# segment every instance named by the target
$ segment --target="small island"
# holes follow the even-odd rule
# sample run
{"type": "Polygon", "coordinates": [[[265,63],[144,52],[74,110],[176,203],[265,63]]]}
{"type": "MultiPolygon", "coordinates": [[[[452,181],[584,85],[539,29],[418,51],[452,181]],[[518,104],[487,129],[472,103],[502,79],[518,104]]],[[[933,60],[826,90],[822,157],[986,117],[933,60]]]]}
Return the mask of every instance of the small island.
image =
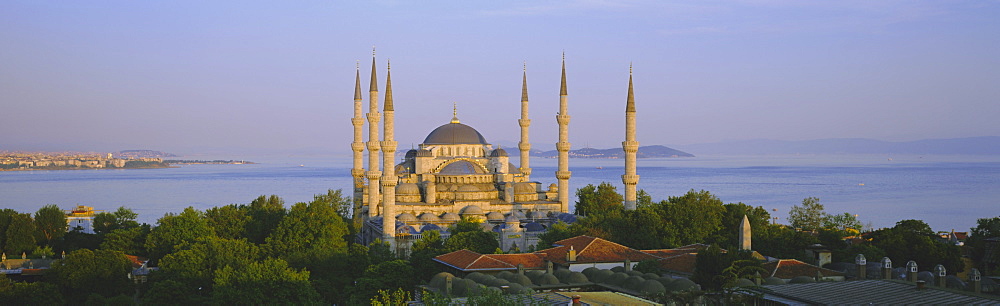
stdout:
{"type": "Polygon", "coordinates": [[[127,150],[113,153],[71,152],[16,152],[0,151],[0,171],[60,170],[122,169],[145,169],[170,168],[172,164],[255,164],[252,162],[241,160],[163,160],[162,157],[176,157],[177,155],[157,151],[145,150],[127,150]]]}

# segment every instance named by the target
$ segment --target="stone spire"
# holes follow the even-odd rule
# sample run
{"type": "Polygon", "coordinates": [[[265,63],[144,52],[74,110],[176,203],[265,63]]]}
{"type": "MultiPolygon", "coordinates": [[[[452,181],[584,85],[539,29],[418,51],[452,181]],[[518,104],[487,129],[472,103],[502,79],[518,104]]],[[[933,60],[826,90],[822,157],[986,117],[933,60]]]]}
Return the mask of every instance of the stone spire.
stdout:
{"type": "Polygon", "coordinates": [[[371,76],[369,91],[369,100],[370,104],[369,111],[367,118],[369,122],[369,138],[367,143],[369,166],[366,175],[369,181],[368,188],[368,197],[369,217],[373,217],[378,215],[378,208],[380,200],[379,194],[380,190],[380,178],[381,174],[379,157],[381,146],[379,139],[379,122],[382,116],[378,111],[378,98],[375,53],[373,48],[373,56],[371,76]]]}
{"type": "Polygon", "coordinates": [[[561,86],[560,93],[560,103],[559,112],[556,117],[559,128],[559,140],[556,144],[558,152],[558,171],[555,173],[558,180],[558,199],[560,203],[562,212],[569,213],[569,180],[572,174],[568,169],[568,155],[571,145],[568,141],[568,126],[571,118],[568,114],[568,98],[566,82],[565,53],[563,53],[561,86]]]}
{"type": "Polygon", "coordinates": [[[529,141],[529,129],[531,122],[529,118],[528,97],[526,74],[526,63],[525,65],[522,77],[521,112],[521,119],[518,120],[521,130],[521,138],[519,143],[520,155],[520,165],[519,172],[524,175],[525,180],[530,180],[531,169],[530,166],[530,153],[531,145],[529,141]]]}
{"type": "Polygon", "coordinates": [[[391,72],[389,63],[387,62],[386,90],[384,101],[383,110],[385,119],[383,129],[384,129],[383,138],[381,145],[384,159],[383,163],[384,167],[383,175],[381,179],[382,190],[383,214],[383,239],[393,245],[396,230],[395,225],[396,218],[395,205],[395,188],[398,179],[395,173],[395,164],[394,159],[397,143],[394,139],[394,116],[391,80],[391,72]]]}
{"type": "Polygon", "coordinates": [[[363,153],[365,145],[363,141],[363,128],[364,120],[362,117],[362,101],[359,63],[356,66],[356,82],[354,98],[354,116],[351,120],[353,127],[354,139],[351,145],[353,153],[353,167],[351,172],[354,182],[353,186],[354,190],[354,195],[352,196],[355,220],[362,220],[360,213],[362,212],[365,172],[363,165],[363,153]]]}
{"type": "Polygon", "coordinates": [[[752,243],[752,232],[750,224],[747,215],[744,215],[740,228],[739,237],[739,248],[742,250],[751,250],[752,248],[751,241],[752,243]]]}
{"type": "Polygon", "coordinates": [[[635,139],[636,127],[635,118],[636,120],[636,112],[634,102],[632,75],[632,68],[630,64],[626,112],[625,113],[626,120],[625,135],[625,140],[622,144],[625,155],[625,173],[622,177],[622,181],[625,186],[624,208],[628,210],[636,210],[637,195],[636,186],[640,177],[636,172],[636,154],[640,143],[635,139]]]}

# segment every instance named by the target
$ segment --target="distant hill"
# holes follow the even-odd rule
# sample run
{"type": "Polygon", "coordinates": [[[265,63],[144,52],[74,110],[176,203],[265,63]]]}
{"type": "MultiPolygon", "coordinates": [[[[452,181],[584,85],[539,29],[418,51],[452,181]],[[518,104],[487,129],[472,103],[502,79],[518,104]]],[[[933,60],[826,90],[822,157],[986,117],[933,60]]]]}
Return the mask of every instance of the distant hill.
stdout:
{"type": "Polygon", "coordinates": [[[859,138],[847,138],[794,141],[768,140],[755,140],[735,141],[677,146],[686,151],[702,154],[764,155],[769,154],[944,154],[989,155],[1000,154],[1000,136],[979,137],[942,139],[932,139],[902,142],[893,142],[859,138]]]}
{"type": "MultiPolygon", "coordinates": [[[[652,145],[650,146],[642,146],[638,149],[637,156],[639,158],[685,157],[695,157],[692,154],[660,145],[652,145]]],[[[575,150],[570,150],[568,155],[572,158],[610,158],[608,159],[624,158],[624,151],[620,148],[603,149],[587,148],[582,148],[575,150]]],[[[530,156],[549,158],[554,158],[558,156],[558,151],[552,150],[550,151],[532,151],[530,156]]]]}
{"type": "Polygon", "coordinates": [[[178,156],[173,154],[158,151],[148,150],[124,150],[113,153],[113,156],[117,158],[153,158],[174,157],[178,156]]]}

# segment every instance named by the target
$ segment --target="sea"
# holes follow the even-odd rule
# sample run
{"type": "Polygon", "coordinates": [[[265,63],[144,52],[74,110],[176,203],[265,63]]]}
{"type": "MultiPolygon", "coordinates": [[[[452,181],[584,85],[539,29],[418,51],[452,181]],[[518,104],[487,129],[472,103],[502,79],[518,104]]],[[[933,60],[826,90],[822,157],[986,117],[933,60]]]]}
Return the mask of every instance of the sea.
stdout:
{"type": "MultiPolygon", "coordinates": [[[[923,220],[937,231],[966,231],[975,226],[977,218],[1000,217],[1000,156],[920,155],[799,155],[723,156],[638,159],[639,188],[646,190],[657,201],[684,194],[690,190],[707,190],[726,203],[740,202],[764,208],[777,218],[776,223],[785,223],[790,208],[808,197],[818,197],[829,214],[850,213],[873,228],[891,227],[900,220],[911,219],[923,220]]],[[[330,189],[342,189],[347,196],[351,194],[350,155],[316,156],[281,155],[244,158],[257,164],[211,165],[181,165],[174,168],[152,169],[31,171],[0,171],[0,208],[9,208],[23,212],[33,212],[47,204],[55,204],[66,210],[79,205],[91,206],[98,210],[111,211],[123,206],[139,213],[138,221],[153,224],[165,214],[179,212],[188,206],[201,210],[217,206],[248,203],[260,195],[277,195],[284,199],[287,207],[296,202],[306,202],[330,189]]],[[[621,177],[624,161],[620,159],[572,159],[570,187],[573,191],[588,184],[613,183],[622,192],[621,177]]],[[[546,184],[555,183],[556,159],[532,158],[533,180],[546,184]]],[[[179,157],[179,159],[233,159],[229,157],[179,157]]],[[[515,156],[511,163],[519,164],[515,156]]]]}

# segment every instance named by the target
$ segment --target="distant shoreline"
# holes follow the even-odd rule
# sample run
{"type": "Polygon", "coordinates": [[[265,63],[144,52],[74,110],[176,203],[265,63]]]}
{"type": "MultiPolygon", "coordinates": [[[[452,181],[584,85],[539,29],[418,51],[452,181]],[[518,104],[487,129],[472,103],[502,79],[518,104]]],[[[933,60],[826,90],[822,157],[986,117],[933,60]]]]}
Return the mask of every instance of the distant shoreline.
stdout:
{"type": "Polygon", "coordinates": [[[46,171],[81,170],[117,170],[140,169],[156,169],[175,168],[179,168],[179,167],[169,165],[163,166],[154,166],[132,167],[109,168],[107,167],[98,168],[94,167],[65,167],[61,166],[57,167],[38,167],[26,168],[4,169],[0,169],[0,171],[46,171]]]}

